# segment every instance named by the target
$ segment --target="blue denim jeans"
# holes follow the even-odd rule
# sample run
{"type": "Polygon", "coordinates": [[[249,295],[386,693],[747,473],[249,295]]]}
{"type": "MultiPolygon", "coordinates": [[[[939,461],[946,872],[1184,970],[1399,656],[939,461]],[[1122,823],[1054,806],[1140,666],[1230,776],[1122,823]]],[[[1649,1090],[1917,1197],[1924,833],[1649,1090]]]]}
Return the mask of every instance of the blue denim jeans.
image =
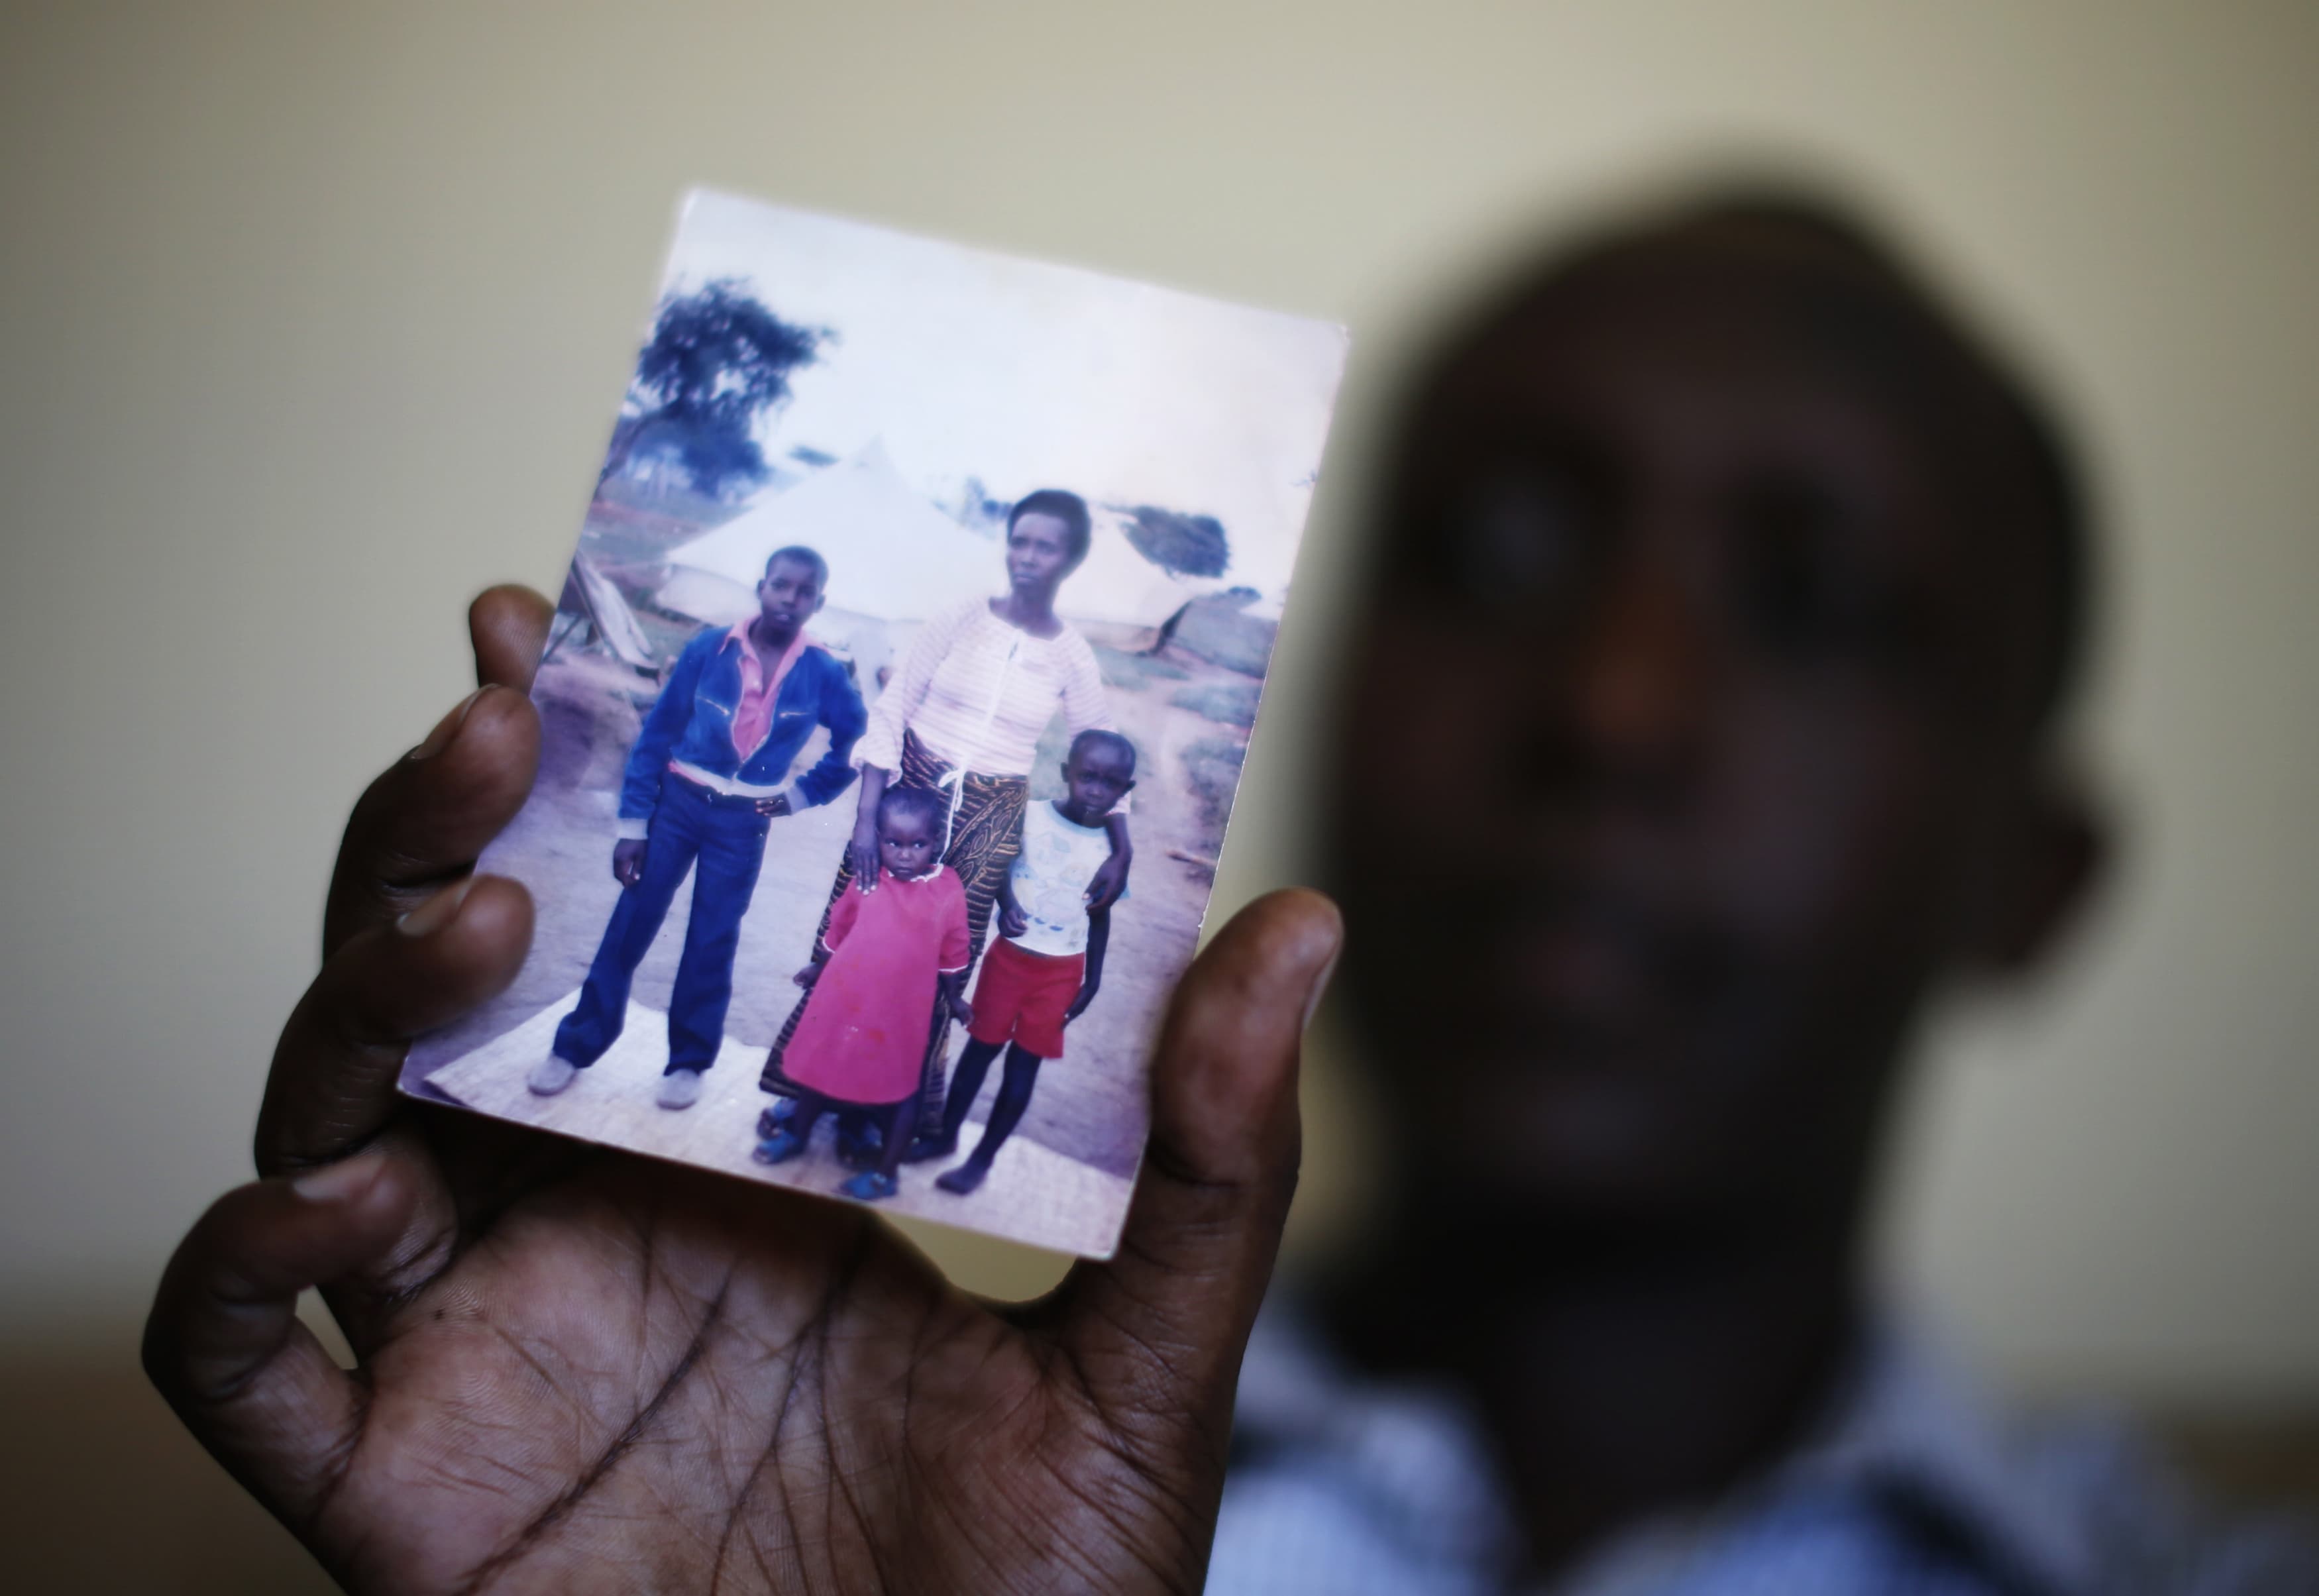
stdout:
{"type": "Polygon", "coordinates": [[[688,872],[695,877],[691,907],[669,1009],[669,1069],[706,1070],[721,1048],[741,924],[761,870],[770,822],[749,800],[725,798],[669,772],[649,825],[644,873],[636,885],[622,889],[574,1009],[559,1025],[553,1046],[554,1053],[583,1069],[600,1059],[622,1032],[635,970],[647,951],[688,872]]]}

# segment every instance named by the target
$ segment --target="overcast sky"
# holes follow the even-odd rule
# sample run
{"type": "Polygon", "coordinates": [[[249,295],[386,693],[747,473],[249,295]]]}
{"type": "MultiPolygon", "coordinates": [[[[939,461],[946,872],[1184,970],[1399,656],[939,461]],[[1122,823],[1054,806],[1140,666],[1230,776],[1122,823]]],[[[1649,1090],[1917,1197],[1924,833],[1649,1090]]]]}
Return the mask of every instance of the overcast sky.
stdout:
{"type": "Polygon", "coordinates": [[[1232,546],[1229,579],[1272,593],[1287,582],[1346,351],[1344,332],[1332,324],[1242,307],[1087,271],[1030,261],[698,190],[686,200],[663,288],[682,292],[720,277],[742,277],[778,316],[836,331],[819,363],[793,375],[794,398],[762,433],[771,459],[803,444],[844,457],[880,436],[906,480],[947,500],[970,473],[1002,500],[1046,485],[1070,488],[1095,502],[1147,503],[1220,518],[1232,546]]]}

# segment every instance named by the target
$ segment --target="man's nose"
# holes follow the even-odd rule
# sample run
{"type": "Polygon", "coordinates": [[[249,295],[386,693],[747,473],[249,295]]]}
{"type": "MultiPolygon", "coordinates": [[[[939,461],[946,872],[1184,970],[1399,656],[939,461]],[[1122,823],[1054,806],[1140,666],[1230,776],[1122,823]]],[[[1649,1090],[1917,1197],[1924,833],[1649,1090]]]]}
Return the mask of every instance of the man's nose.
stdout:
{"type": "Polygon", "coordinates": [[[1677,573],[1638,558],[1605,572],[1593,605],[1575,630],[1557,696],[1565,734],[1575,743],[1581,758],[1628,775],[1659,781],[1682,776],[1696,756],[1713,688],[1711,657],[1696,605],[1677,573]]]}

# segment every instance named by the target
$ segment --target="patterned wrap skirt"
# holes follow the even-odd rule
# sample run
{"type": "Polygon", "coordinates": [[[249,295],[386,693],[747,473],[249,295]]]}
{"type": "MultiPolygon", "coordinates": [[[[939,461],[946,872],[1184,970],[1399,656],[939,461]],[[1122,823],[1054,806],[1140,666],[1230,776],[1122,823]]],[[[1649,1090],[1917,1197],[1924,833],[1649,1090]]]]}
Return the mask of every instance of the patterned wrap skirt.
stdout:
{"type": "MultiPolygon", "coordinates": [[[[979,961],[984,948],[998,888],[1020,851],[1023,817],[1028,802],[1029,780],[1023,776],[990,776],[970,771],[957,779],[949,838],[942,862],[955,872],[965,893],[971,954],[979,961]]],[[[918,1120],[923,1124],[939,1121],[944,1105],[951,1011],[947,1001],[937,996],[923,1069],[918,1120]]],[[[901,770],[892,787],[926,789],[952,798],[954,768],[929,754],[914,734],[906,731],[901,750],[901,770]]],[[[800,1089],[781,1069],[781,1059],[803,1013],[805,998],[799,998],[771,1049],[761,1076],[761,1087],[768,1092],[790,1096],[800,1089]]],[[[829,910],[854,879],[848,858],[842,858],[816,937],[817,941],[827,931],[829,910]]]]}

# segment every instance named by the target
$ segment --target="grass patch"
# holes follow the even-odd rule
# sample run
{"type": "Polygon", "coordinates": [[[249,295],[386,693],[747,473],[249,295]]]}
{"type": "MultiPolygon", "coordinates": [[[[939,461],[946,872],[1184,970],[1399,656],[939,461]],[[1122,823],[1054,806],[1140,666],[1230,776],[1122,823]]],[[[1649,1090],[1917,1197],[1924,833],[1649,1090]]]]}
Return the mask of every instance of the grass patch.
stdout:
{"type": "Polygon", "coordinates": [[[1177,692],[1171,701],[1175,707],[1190,710],[1214,723],[1247,729],[1254,725],[1261,684],[1255,681],[1223,681],[1188,687],[1177,692]]]}
{"type": "Polygon", "coordinates": [[[1155,680],[1186,680],[1190,672],[1170,661],[1150,655],[1131,654],[1099,644],[1091,645],[1105,685],[1125,691],[1141,691],[1155,680]]]}
{"type": "Polygon", "coordinates": [[[1276,622],[1246,615],[1229,595],[1197,600],[1187,607],[1171,638],[1171,645],[1226,669],[1260,679],[1268,668],[1277,630],[1276,622]]]}
{"type": "Polygon", "coordinates": [[[1216,737],[1200,739],[1186,746],[1182,755],[1187,780],[1207,830],[1206,851],[1213,855],[1219,848],[1244,762],[1246,744],[1233,738],[1216,737]]]}

